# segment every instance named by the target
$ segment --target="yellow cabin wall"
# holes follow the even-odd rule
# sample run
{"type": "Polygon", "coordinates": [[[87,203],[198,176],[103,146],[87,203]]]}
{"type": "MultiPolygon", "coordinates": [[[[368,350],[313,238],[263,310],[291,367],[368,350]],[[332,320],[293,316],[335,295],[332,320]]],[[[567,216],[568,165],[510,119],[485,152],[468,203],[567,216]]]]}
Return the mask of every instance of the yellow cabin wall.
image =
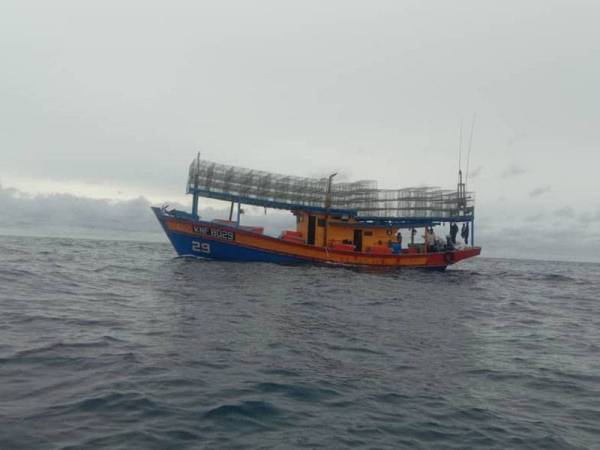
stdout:
{"type": "Polygon", "coordinates": [[[296,231],[301,233],[305,241],[305,243],[308,235],[307,228],[308,230],[308,214],[304,213],[295,213],[296,217],[296,231]]]}
{"type": "MultiPolygon", "coordinates": [[[[359,229],[363,231],[362,246],[363,251],[372,246],[387,246],[390,240],[394,243],[397,230],[397,228],[371,227],[356,223],[352,218],[346,221],[330,218],[327,233],[327,245],[331,245],[333,240],[340,244],[345,240],[354,242],[354,230],[359,229]],[[373,233],[368,237],[367,232],[373,233]]],[[[305,212],[296,212],[297,220],[297,224],[296,231],[300,232],[306,242],[308,235],[308,228],[309,214],[305,212]]],[[[325,219],[324,214],[313,214],[316,218],[317,222],[315,237],[315,246],[324,246],[325,227],[318,226],[319,219],[325,219]]]]}
{"type": "Polygon", "coordinates": [[[328,240],[330,243],[334,240],[341,244],[343,240],[353,241],[354,235],[353,236],[354,228],[348,227],[347,226],[343,227],[336,226],[334,222],[330,222],[328,230],[328,240]]]}

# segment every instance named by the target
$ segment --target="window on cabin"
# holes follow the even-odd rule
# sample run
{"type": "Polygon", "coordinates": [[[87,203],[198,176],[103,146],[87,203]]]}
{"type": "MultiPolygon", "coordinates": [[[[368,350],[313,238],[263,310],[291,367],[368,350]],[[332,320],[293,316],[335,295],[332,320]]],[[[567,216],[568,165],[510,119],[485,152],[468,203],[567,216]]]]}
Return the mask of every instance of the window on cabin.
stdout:
{"type": "Polygon", "coordinates": [[[371,231],[365,231],[364,234],[366,236],[373,236],[373,232],[371,231]]]}
{"type": "Polygon", "coordinates": [[[325,227],[325,219],[318,219],[318,226],[321,227],[325,227]]]}

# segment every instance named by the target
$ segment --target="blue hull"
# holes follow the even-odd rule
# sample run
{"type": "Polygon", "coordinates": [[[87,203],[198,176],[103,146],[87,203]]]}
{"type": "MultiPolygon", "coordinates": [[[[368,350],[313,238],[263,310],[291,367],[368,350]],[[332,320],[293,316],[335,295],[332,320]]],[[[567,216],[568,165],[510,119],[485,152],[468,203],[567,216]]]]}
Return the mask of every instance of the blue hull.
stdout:
{"type": "Polygon", "coordinates": [[[300,258],[286,256],[260,250],[252,249],[237,245],[215,240],[209,240],[177,233],[170,231],[165,232],[179,256],[190,256],[230,261],[261,262],[269,262],[285,264],[295,264],[308,262],[300,258]]]}
{"type": "Polygon", "coordinates": [[[211,239],[205,239],[200,236],[192,236],[182,233],[175,232],[167,228],[157,210],[154,210],[166,234],[179,256],[189,256],[212,259],[230,261],[257,262],[267,262],[283,264],[292,264],[307,263],[311,261],[304,259],[246,247],[231,242],[211,239]]]}

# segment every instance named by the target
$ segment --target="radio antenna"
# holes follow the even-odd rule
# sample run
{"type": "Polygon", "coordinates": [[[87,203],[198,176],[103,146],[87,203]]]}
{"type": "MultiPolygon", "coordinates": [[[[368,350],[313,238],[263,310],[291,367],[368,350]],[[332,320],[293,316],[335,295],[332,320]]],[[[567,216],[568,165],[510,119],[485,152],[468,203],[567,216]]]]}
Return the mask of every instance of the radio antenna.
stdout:
{"type": "Polygon", "coordinates": [[[460,129],[459,134],[459,172],[461,172],[462,168],[462,154],[463,128],[463,119],[461,119],[460,129]]]}
{"type": "Polygon", "coordinates": [[[470,165],[471,152],[472,148],[472,143],[475,124],[476,119],[476,115],[475,113],[473,114],[471,130],[470,134],[468,150],[467,159],[467,168],[466,173],[465,184],[468,182],[470,165]]]}

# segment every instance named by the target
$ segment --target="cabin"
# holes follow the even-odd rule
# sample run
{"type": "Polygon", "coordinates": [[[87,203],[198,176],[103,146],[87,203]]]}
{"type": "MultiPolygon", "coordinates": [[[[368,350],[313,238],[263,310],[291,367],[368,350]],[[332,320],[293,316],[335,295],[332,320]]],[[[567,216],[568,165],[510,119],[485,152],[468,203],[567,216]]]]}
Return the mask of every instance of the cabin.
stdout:
{"type": "MultiPolygon", "coordinates": [[[[362,223],[347,215],[329,215],[322,213],[313,213],[305,211],[292,211],[296,217],[297,226],[295,234],[296,238],[310,245],[334,248],[338,250],[346,250],[362,252],[368,252],[391,253],[392,243],[396,242],[396,234],[400,228],[392,226],[387,227],[375,224],[362,223]]],[[[283,234],[282,238],[287,239],[290,234],[283,234]]]]}

